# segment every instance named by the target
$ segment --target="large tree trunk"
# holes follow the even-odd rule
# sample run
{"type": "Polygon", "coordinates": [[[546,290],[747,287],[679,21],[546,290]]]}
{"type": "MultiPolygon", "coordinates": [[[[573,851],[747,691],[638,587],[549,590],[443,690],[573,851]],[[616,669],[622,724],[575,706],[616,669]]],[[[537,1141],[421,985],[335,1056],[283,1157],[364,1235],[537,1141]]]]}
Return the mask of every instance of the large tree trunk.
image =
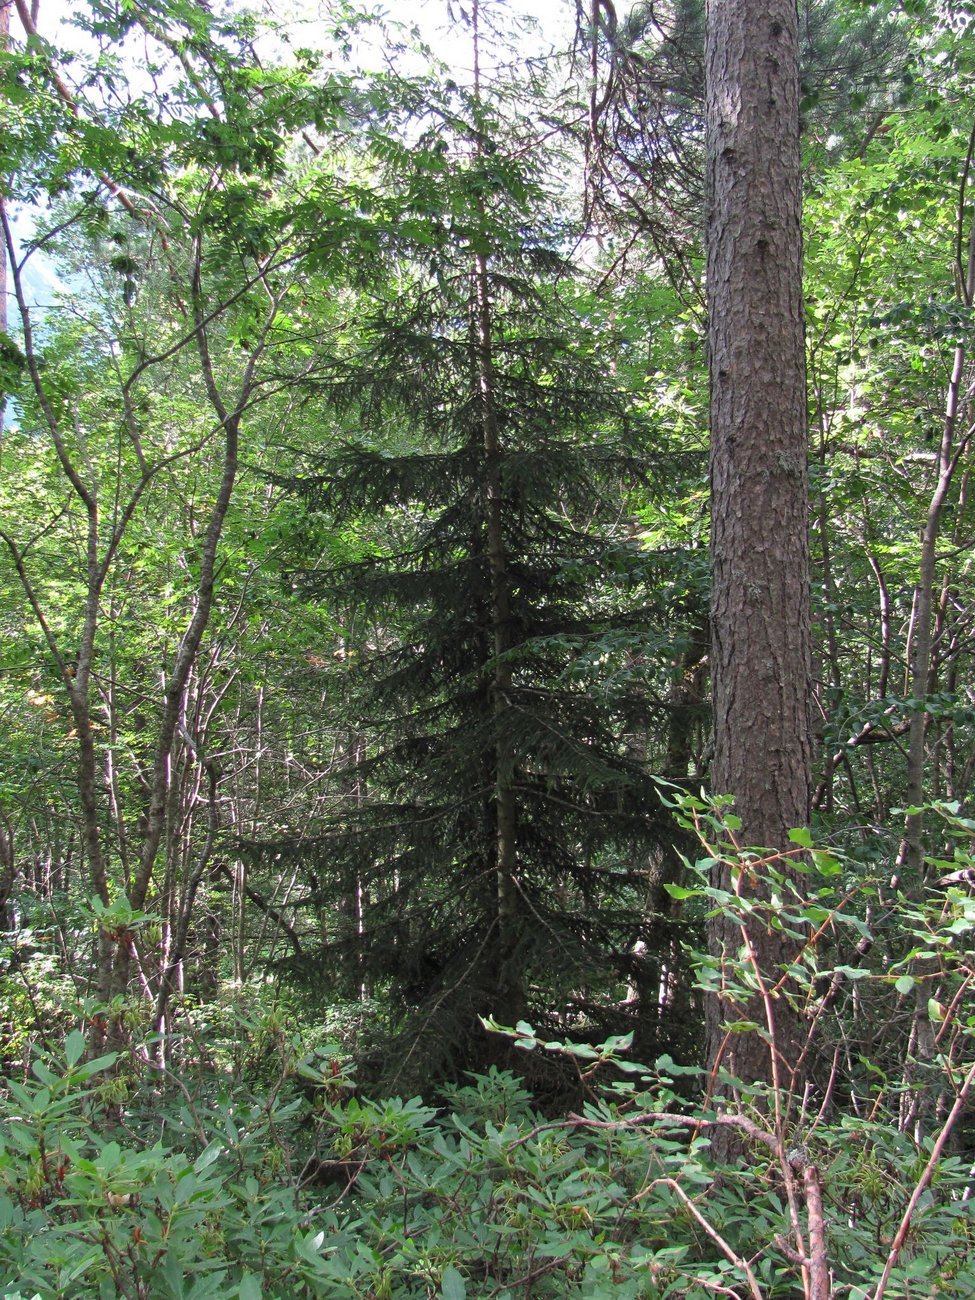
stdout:
{"type": "MultiPolygon", "coordinates": [[[[795,0],[710,0],[707,11],[707,149],[710,204],[707,237],[711,398],[712,596],[712,672],[714,715],[713,791],[733,796],[743,844],[787,848],[787,831],[808,822],[811,766],[806,392],[803,322],[799,132],[798,24],[795,0]]],[[[758,1034],[724,1035],[725,1003],[714,997],[709,1008],[708,1035],[711,1058],[744,1079],[789,1084],[799,1028],[781,999],[758,1001],[744,1012],[770,1030],[781,1051],[777,1059],[758,1034]]],[[[757,964],[771,972],[791,955],[780,935],[757,925],[751,937],[757,964]]],[[[718,917],[712,934],[715,950],[737,952],[743,940],[739,929],[718,917]]],[[[731,889],[731,870],[724,868],[720,886],[731,889]]]]}

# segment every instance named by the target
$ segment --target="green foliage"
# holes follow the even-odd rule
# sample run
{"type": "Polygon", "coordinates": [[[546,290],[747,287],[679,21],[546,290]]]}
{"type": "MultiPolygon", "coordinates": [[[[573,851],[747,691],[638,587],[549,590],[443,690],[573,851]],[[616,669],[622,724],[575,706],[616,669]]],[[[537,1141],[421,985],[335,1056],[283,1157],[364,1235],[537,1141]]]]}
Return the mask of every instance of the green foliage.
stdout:
{"type": "Polygon", "coordinates": [[[535,166],[503,146],[501,127],[477,104],[464,104],[473,138],[492,131],[490,155],[465,156],[465,141],[443,134],[435,172],[426,153],[385,160],[385,189],[399,195],[396,242],[375,307],[347,331],[347,347],[307,388],[318,419],[356,428],[356,440],[334,454],[300,456],[288,488],[305,502],[296,539],[296,578],[305,594],[343,609],[345,625],[334,648],[351,735],[343,798],[315,841],[310,831],[270,847],[301,865],[310,906],[330,907],[337,920],[327,942],[290,959],[286,969],[307,982],[326,977],[348,997],[363,982],[392,1004],[392,1031],[406,1035],[402,1054],[384,1049],[384,1072],[412,1058],[410,1081],[452,1076],[491,1057],[476,1018],[526,995],[536,1016],[564,1001],[602,1037],[645,939],[645,876],[668,852],[669,822],[650,774],[669,716],[660,698],[687,619],[698,615],[695,591],[678,592],[672,561],[642,546],[629,516],[649,509],[669,471],[694,458],[652,448],[649,424],[603,372],[596,343],[577,316],[585,302],[560,251],[561,232],[535,166]],[[514,805],[510,914],[504,911],[497,858],[503,804],[514,805]],[[426,270],[428,221],[440,230],[426,270]],[[546,278],[554,269],[566,285],[556,291],[546,278]]]}
{"type": "MultiPolygon", "coordinates": [[[[795,853],[764,864],[735,846],[735,823],[701,800],[684,799],[680,810],[703,836],[705,854],[694,864],[687,893],[748,926],[784,925],[807,936],[802,956],[784,973],[780,994],[807,1006],[816,1054],[835,1063],[824,1090],[773,1108],[763,1090],[738,1080],[739,1099],[719,1107],[694,1092],[702,1072],[664,1055],[650,1067],[628,1060],[629,1040],[557,1042],[541,1038],[527,1022],[502,1032],[523,1050],[561,1053],[577,1072],[587,1100],[568,1117],[541,1116],[517,1076],[493,1067],[445,1090],[440,1112],[418,1097],[363,1098],[328,1045],[305,1057],[282,1009],[266,1004],[227,1028],[266,1063],[262,1080],[186,1061],[178,1084],[164,1073],[132,1094],[121,1126],[104,1111],[116,1058],[87,1059],[83,1035],[72,1030],[58,1052],[35,1052],[28,1074],[7,1083],[0,1162],[0,1276],[30,1295],[185,1296],[413,1297],[680,1296],[703,1300],[722,1288],[750,1287],[773,1300],[806,1293],[794,1237],[818,1222],[833,1287],[852,1297],[872,1293],[888,1265],[885,1295],[908,1298],[919,1283],[958,1298],[971,1294],[972,1203],[968,1195],[970,1155],[943,1142],[975,1073],[971,1017],[955,994],[975,976],[974,921],[968,893],[951,888],[952,923],[945,928],[942,897],[922,906],[897,901],[883,956],[858,967],[838,961],[835,948],[874,930],[858,918],[871,896],[846,889],[842,860],[797,831],[795,853]],[[861,1005],[911,995],[898,974],[908,966],[940,1006],[941,1046],[922,1076],[894,1078],[865,1055],[837,1064],[837,1046],[854,1043],[861,1005]],[[747,1160],[716,1170],[709,1138],[726,1121],[748,1137],[747,1160]],[[901,1108],[936,1087],[946,1096],[916,1131],[904,1128],[901,1108]],[[718,897],[707,875],[720,854],[749,888],[718,897]],[[841,999],[823,997],[837,973],[846,979],[841,999]]],[[[703,984],[719,979],[732,1020],[767,974],[754,970],[746,945],[717,969],[710,954],[696,959],[703,984]]],[[[971,866],[972,822],[946,807],[945,827],[956,839],[955,870],[971,866]]]]}
{"type": "Polygon", "coordinates": [[[375,21],[335,2],[320,29],[329,51],[295,50],[290,31],[182,0],[91,1],[74,18],[92,40],[83,55],[18,27],[0,55],[3,199],[35,206],[36,230],[15,256],[31,299],[38,262],[62,279],[0,337],[0,392],[9,396],[2,445],[0,943],[0,1288],[6,1296],[629,1296],[802,1293],[809,1169],[818,1171],[834,1290],[873,1295],[916,1190],[886,1294],[971,1296],[971,1069],[973,712],[970,413],[963,402],[935,557],[933,651],[927,683],[911,686],[922,533],[937,485],[947,377],[972,324],[962,285],[971,217],[972,5],[829,2],[805,7],[806,308],[811,402],[820,773],[815,824],[769,861],[738,843],[736,824],[702,798],[675,811],[657,772],[683,787],[707,782],[706,380],[699,299],[701,4],[605,6],[592,59],[550,61],[580,81],[564,92],[517,52],[516,91],[500,69],[480,98],[436,70],[405,76],[390,37],[386,72],[358,77],[343,62],[375,21]],[[715,1099],[696,1093],[703,999],[721,995],[727,1032],[774,1044],[762,993],[791,1002],[808,1034],[803,1096],[785,1100],[738,1079],[723,1114],[751,1143],[737,1168],[714,1168],[715,1099]],[[198,605],[207,517],[223,472],[203,357],[240,440],[236,482],[217,551],[209,628],[177,700],[163,689],[198,605]],[[926,867],[908,875],[896,865],[911,722],[925,723],[926,867]],[[173,706],[163,836],[142,898],[136,890],[161,718],[173,706]],[[501,915],[497,850],[499,791],[515,795],[514,915],[501,915]],[[499,643],[486,501],[499,501],[509,609],[499,643]],[[749,927],[788,937],[796,956],[764,972],[747,957],[749,927]],[[105,1013],[132,1052],[89,1062],[78,1023],[99,1038],[105,1013]],[[104,953],[132,958],[122,987],[91,996],[104,953]],[[85,812],[76,776],[81,740],[92,742],[93,808],[85,812]],[[742,942],[705,954],[702,930],[723,914],[742,942]],[[499,446],[486,450],[482,383],[492,379],[499,446]],[[92,888],[89,830],[105,853],[104,893],[92,888]],[[361,1089],[396,1074],[405,1097],[369,1099],[361,1089]],[[478,357],[479,307],[488,309],[489,374],[478,357]],[[715,889],[708,872],[728,862],[733,888],[715,889]]]}

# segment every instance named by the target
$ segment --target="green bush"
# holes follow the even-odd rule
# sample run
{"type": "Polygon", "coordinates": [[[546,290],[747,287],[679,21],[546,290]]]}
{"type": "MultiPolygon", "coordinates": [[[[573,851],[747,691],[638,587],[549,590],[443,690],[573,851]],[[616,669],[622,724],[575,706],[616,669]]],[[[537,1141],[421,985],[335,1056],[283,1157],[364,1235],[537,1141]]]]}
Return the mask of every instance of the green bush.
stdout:
{"type": "MultiPolygon", "coordinates": [[[[269,997],[252,999],[243,1013],[221,1009],[221,1045],[192,1059],[192,1039],[169,1044],[170,1069],[159,1069],[152,1041],[126,1057],[88,1058],[85,1036],[73,1029],[56,1050],[35,1047],[26,1074],[8,1081],[0,1097],[0,1291],[6,1300],[82,1296],[169,1300],[200,1297],[320,1297],[337,1300],[587,1297],[851,1297],[971,1296],[975,1291],[969,1139],[962,1127],[975,1074],[968,989],[975,981],[975,903],[954,880],[929,899],[886,899],[882,915],[868,881],[852,890],[844,862],[797,837],[798,884],[771,861],[766,895],[716,897],[703,863],[681,891],[689,908],[720,907],[743,925],[787,925],[804,938],[800,958],[777,975],[779,991],[804,1012],[819,1061],[805,1096],[779,1099],[738,1079],[735,1102],[700,1097],[701,1070],[663,1056],[650,1068],[629,1062],[625,1038],[593,1045],[543,1041],[526,1023],[500,1032],[526,1051],[558,1053],[575,1066],[585,1105],[557,1119],[540,1113],[519,1077],[494,1068],[443,1090],[439,1110],[420,1097],[370,1100],[356,1094],[343,1051],[307,1033],[269,997]],[[744,1136],[744,1157],[717,1165],[709,1139],[724,1124],[744,1136]],[[932,1030],[930,1051],[917,1048],[917,1024],[925,1015],[932,1030]]],[[[719,969],[707,955],[697,958],[701,986],[723,980],[729,1029],[757,1033],[741,1018],[768,974],[751,968],[746,946],[719,969]]],[[[735,848],[727,823],[702,805],[691,808],[712,860],[719,852],[754,873],[755,861],[735,848]]],[[[948,848],[935,866],[966,872],[972,828],[951,809],[943,809],[948,848]]]]}

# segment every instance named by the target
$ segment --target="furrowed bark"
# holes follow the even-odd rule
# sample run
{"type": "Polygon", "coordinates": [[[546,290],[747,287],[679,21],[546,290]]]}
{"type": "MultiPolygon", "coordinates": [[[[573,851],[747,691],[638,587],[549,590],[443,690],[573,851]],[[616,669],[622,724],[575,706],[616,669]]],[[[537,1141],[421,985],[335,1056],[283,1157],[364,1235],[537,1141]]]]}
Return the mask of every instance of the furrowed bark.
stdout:
{"type": "MultiPolygon", "coordinates": [[[[742,823],[741,843],[777,849],[788,847],[788,831],[809,821],[811,774],[807,447],[799,137],[798,19],[794,0],[773,0],[759,7],[746,0],[711,0],[707,9],[706,75],[709,206],[707,249],[711,406],[712,586],[712,671],[715,750],[713,792],[731,795],[742,823]]],[[[731,1008],[732,1019],[748,1018],[766,1026],[773,1048],[756,1033],[727,1035],[722,1027],[727,1008],[717,995],[707,1004],[710,1059],[746,1081],[762,1081],[787,1089],[792,1083],[788,1062],[798,1056],[799,1028],[784,999],[766,999],[763,1007],[731,1008]]],[[[777,966],[790,958],[792,944],[776,932],[755,926],[753,960],[774,984],[777,966]]],[[[737,925],[719,916],[710,935],[715,955],[735,958],[742,942],[737,925]]],[[[730,867],[717,870],[715,885],[731,890],[730,867]]]]}

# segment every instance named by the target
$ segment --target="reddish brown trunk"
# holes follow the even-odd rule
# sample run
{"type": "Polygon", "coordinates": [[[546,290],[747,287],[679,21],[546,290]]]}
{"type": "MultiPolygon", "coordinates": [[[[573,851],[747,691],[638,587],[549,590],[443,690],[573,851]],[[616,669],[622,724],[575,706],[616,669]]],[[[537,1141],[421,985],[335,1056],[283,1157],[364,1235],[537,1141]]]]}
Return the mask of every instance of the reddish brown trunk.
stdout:
{"type": "MultiPolygon", "coordinates": [[[[810,633],[808,555],[807,431],[802,283],[799,129],[798,25],[795,0],[772,0],[759,7],[747,0],[711,0],[707,13],[707,146],[710,201],[707,260],[711,393],[712,595],[712,670],[714,721],[713,791],[733,795],[744,844],[786,848],[788,830],[808,822],[810,793],[810,633]]],[[[746,1014],[772,1030],[784,1052],[774,1067],[767,1044],[756,1034],[734,1035],[723,1048],[722,1064],[746,1080],[789,1082],[789,1061],[799,1032],[786,1006],[769,1002],[732,1012],[731,1020],[746,1014]]],[[[758,926],[752,938],[756,962],[770,973],[791,955],[781,936],[758,926]]],[[[721,1025],[730,1010],[715,997],[709,1009],[709,1043],[713,1062],[725,1043],[721,1025]]],[[[737,954],[743,940],[739,930],[718,918],[712,936],[715,949],[737,954]]],[[[727,868],[719,884],[731,886],[727,868]]]]}

